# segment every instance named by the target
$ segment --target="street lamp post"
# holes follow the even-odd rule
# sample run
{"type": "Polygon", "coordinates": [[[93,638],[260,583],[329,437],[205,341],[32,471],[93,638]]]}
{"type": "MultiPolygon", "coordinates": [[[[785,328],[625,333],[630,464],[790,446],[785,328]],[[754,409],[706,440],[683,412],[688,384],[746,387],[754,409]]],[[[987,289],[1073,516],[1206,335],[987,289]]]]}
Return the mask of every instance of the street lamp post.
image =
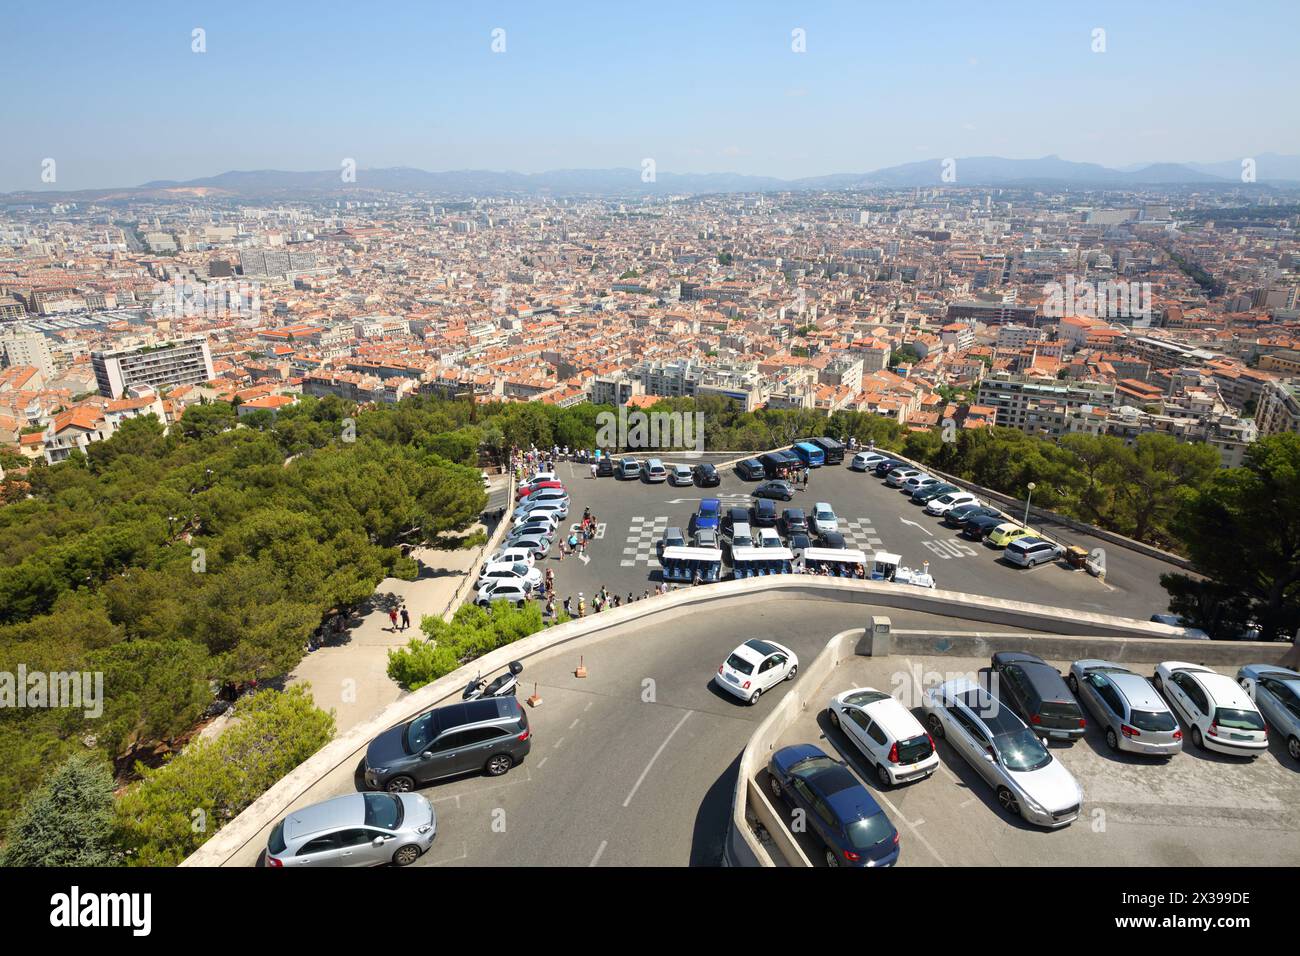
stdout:
{"type": "Polygon", "coordinates": [[[1027,485],[1027,489],[1028,491],[1023,523],[1026,527],[1029,519],[1030,501],[1032,500],[1032,494],[1036,487],[1035,483],[1031,481],[1027,485]]]}

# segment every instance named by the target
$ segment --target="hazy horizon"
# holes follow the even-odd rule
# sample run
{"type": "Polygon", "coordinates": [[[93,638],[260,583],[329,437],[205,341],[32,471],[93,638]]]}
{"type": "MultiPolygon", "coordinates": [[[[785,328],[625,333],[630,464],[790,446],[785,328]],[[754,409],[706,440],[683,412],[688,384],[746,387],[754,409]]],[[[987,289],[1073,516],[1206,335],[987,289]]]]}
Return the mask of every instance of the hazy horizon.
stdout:
{"type": "Polygon", "coordinates": [[[1289,92],[1300,87],[1300,68],[1288,46],[1300,21],[1295,6],[1270,0],[1247,9],[1190,10],[1172,3],[1137,9],[1105,2],[1080,11],[1014,3],[976,10],[941,2],[922,15],[886,6],[834,3],[805,12],[766,2],[716,9],[677,3],[622,9],[587,2],[540,10],[515,3],[484,4],[471,10],[408,4],[373,11],[341,3],[259,5],[236,2],[211,10],[182,10],[151,2],[130,18],[85,2],[6,10],[0,20],[13,43],[6,66],[5,126],[19,134],[0,158],[0,191],[126,188],[153,181],[188,181],[235,170],[325,171],[352,157],[360,169],[490,170],[532,173],[568,169],[634,168],[653,157],[660,172],[737,174],[785,179],[867,171],[937,157],[1060,158],[1117,168],[1164,162],[1207,164],[1263,154],[1300,155],[1300,128],[1289,92]],[[55,183],[41,181],[42,162],[51,157],[58,165],[55,183]],[[194,52],[194,29],[202,29],[204,52],[194,52]],[[1097,28],[1105,31],[1103,52],[1095,52],[1097,28]]]}

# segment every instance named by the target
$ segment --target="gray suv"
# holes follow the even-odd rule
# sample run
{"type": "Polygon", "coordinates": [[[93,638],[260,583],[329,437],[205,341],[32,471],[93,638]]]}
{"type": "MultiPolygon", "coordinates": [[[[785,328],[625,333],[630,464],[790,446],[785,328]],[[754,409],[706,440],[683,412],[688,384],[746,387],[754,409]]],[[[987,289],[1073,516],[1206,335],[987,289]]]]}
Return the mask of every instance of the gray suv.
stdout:
{"type": "Polygon", "coordinates": [[[401,793],[439,779],[474,772],[500,777],[525,757],[531,748],[531,734],[526,714],[516,698],[510,696],[465,702],[431,710],[409,722],[390,729],[374,739],[368,747],[364,765],[364,778],[367,789],[401,793]]]}
{"type": "Polygon", "coordinates": [[[274,826],[268,841],[265,863],[269,868],[306,867],[371,866],[390,863],[400,866],[409,865],[430,848],[436,835],[436,817],[428,800],[419,794],[352,793],[292,811],[274,826]]]}

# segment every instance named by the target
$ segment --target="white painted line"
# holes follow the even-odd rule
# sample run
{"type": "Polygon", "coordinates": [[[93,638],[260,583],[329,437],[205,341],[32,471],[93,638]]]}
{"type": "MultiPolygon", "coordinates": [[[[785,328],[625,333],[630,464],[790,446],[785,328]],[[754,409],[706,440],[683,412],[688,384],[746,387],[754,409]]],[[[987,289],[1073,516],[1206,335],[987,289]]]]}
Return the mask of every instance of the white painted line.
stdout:
{"type": "Polygon", "coordinates": [[[580,723],[580,718],[576,718],[570,725],[568,729],[571,730],[575,727],[580,723]]]}
{"type": "Polygon", "coordinates": [[[602,841],[595,855],[589,864],[589,867],[594,867],[596,866],[608,844],[608,841],[602,841]]]}
{"type": "Polygon", "coordinates": [[[584,708],[584,712],[588,711],[593,706],[594,702],[589,700],[584,708]]]}
{"type": "Polygon", "coordinates": [[[916,839],[927,849],[940,865],[945,867],[948,865],[944,859],[920,833],[918,827],[924,820],[914,823],[909,822],[901,812],[881,791],[876,794],[877,799],[883,801],[894,813],[897,819],[901,820],[908,828],[916,839]]]}
{"type": "Polygon", "coordinates": [[[461,844],[462,850],[458,856],[442,858],[430,861],[423,865],[434,866],[439,866],[463,860],[468,857],[467,844],[463,842],[461,844]]]}
{"type": "Polygon", "coordinates": [[[681,719],[660,745],[643,771],[623,803],[624,809],[628,806],[639,788],[657,760],[673,737],[690,716],[691,711],[686,711],[681,719]]]}
{"type": "Polygon", "coordinates": [[[541,768],[549,758],[548,756],[542,758],[537,764],[538,769],[542,769],[541,768]]]}
{"type": "Polygon", "coordinates": [[[565,738],[561,737],[553,745],[555,749],[559,749],[563,742],[565,738]]]}

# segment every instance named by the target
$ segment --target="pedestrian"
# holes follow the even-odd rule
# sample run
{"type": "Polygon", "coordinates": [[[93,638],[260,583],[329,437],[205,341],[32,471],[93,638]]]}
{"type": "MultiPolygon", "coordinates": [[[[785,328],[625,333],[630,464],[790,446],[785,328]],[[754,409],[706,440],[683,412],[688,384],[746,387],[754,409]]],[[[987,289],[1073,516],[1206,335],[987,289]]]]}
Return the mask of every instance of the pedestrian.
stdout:
{"type": "Polygon", "coordinates": [[[592,462],[590,465],[590,476],[593,480],[597,478],[597,471],[598,467],[596,463],[592,462]]]}
{"type": "Polygon", "coordinates": [[[629,591],[626,601],[626,604],[630,604],[634,602],[635,599],[632,591],[629,591]]]}
{"type": "Polygon", "coordinates": [[[566,617],[572,617],[572,596],[566,596],[563,602],[563,609],[566,617]]]}
{"type": "Polygon", "coordinates": [[[620,607],[621,601],[618,595],[614,594],[611,599],[612,607],[616,609],[620,607]]]}
{"type": "Polygon", "coordinates": [[[402,629],[403,631],[409,628],[410,624],[410,614],[404,603],[400,609],[400,614],[402,622],[402,629]]]}
{"type": "Polygon", "coordinates": [[[388,615],[392,626],[392,630],[396,631],[398,628],[398,614],[396,608],[390,608],[388,611],[388,615]]]}
{"type": "Polygon", "coordinates": [[[545,609],[545,615],[548,620],[554,620],[556,616],[556,610],[554,598],[552,595],[548,600],[545,609]]]}
{"type": "Polygon", "coordinates": [[[647,588],[644,593],[643,598],[647,600],[651,597],[650,592],[648,588],[647,588]]]}
{"type": "Polygon", "coordinates": [[[580,592],[578,598],[578,618],[585,618],[586,606],[585,599],[582,592],[580,592]]]}

